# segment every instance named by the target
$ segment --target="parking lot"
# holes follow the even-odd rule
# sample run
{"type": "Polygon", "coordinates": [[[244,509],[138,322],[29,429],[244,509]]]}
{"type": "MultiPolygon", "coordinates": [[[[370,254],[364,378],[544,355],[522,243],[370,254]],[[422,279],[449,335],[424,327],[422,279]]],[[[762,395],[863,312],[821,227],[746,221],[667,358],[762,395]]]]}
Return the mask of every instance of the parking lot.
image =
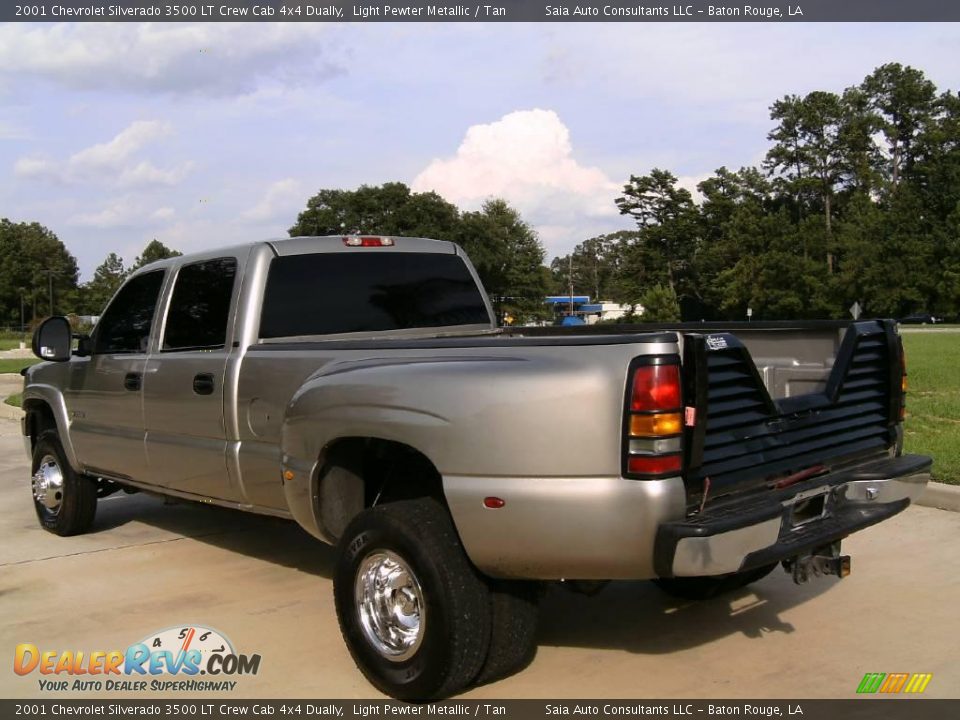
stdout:
{"type": "MultiPolygon", "coordinates": [[[[960,602],[960,514],[916,506],[893,520],[850,538],[843,548],[853,559],[853,573],[847,580],[823,579],[799,588],[780,570],[751,589],[698,605],[670,599],[648,582],[614,583],[592,598],[551,586],[543,602],[538,654],[529,668],[514,677],[469,691],[470,698],[744,698],[851,698],[865,672],[933,672],[926,697],[960,697],[960,664],[956,663],[960,602]]],[[[101,501],[93,533],[76,538],[58,538],[38,528],[30,499],[28,467],[15,421],[0,419],[0,651],[6,656],[0,676],[0,696],[24,698],[56,695],[39,689],[37,672],[21,677],[12,672],[11,662],[17,643],[32,643],[42,650],[119,651],[165,628],[195,624],[216,628],[231,640],[238,652],[261,655],[259,673],[241,678],[229,697],[378,698],[355,668],[340,638],[331,595],[332,550],[309,537],[292,523],[191,504],[165,505],[162,500],[142,495],[118,494],[101,501]]],[[[117,691],[113,697],[144,697],[117,691]]]]}

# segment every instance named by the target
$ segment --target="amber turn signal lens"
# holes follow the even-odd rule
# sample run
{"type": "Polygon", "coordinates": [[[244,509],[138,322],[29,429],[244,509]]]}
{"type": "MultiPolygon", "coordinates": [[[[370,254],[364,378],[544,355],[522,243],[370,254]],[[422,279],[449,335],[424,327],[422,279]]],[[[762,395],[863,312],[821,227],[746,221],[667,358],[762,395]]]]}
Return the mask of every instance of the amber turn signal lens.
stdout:
{"type": "Polygon", "coordinates": [[[680,434],[682,430],[682,419],[680,413],[660,413],[647,415],[631,415],[629,434],[634,437],[645,437],[680,434]]]}

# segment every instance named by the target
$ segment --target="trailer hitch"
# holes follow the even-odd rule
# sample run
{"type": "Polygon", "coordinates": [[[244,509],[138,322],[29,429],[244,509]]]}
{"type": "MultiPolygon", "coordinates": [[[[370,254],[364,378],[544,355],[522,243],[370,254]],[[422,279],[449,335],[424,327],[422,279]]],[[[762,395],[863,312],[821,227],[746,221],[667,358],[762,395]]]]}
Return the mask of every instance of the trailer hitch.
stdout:
{"type": "Polygon", "coordinates": [[[840,541],[813,549],[810,553],[782,561],[785,571],[791,574],[796,584],[803,584],[813,578],[822,576],[833,575],[843,579],[851,573],[851,558],[847,555],[840,555],[840,541]]]}

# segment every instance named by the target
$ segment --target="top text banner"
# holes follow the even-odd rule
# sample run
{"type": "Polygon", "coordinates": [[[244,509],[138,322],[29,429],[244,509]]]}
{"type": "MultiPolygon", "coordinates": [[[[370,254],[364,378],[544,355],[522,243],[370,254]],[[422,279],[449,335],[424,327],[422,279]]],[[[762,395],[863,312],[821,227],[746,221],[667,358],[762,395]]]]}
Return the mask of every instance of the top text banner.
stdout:
{"type": "Polygon", "coordinates": [[[181,22],[525,22],[905,22],[960,21],[960,3],[953,0],[796,0],[790,3],[773,0],[761,0],[754,4],[721,1],[707,2],[691,0],[675,4],[662,4],[616,1],[608,2],[584,2],[513,0],[494,0],[493,4],[410,2],[307,2],[296,0],[250,0],[155,2],[140,0],[61,0],[57,2],[26,0],[0,3],[0,22],[141,22],[146,21],[181,22]]]}

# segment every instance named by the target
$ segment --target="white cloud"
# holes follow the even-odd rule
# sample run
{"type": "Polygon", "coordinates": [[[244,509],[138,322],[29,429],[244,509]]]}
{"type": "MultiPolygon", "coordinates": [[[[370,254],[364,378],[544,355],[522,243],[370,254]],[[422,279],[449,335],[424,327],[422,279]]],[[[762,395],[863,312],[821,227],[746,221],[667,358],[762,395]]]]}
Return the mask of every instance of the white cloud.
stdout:
{"type": "Polygon", "coordinates": [[[149,143],[170,134],[171,128],[168,123],[157,121],[135,121],[108,142],[94,145],[71,155],[68,165],[76,171],[107,169],[112,170],[118,167],[133,154],[149,143]]]}
{"type": "Polygon", "coordinates": [[[49,159],[37,157],[25,157],[17,160],[14,166],[14,172],[17,177],[26,178],[55,178],[57,175],[57,167],[55,163],[49,159]]]}
{"type": "Polygon", "coordinates": [[[91,212],[75,214],[66,221],[70,224],[77,226],[101,229],[154,226],[172,219],[175,215],[173,208],[165,207],[151,209],[147,203],[132,196],[127,195],[114,199],[102,208],[91,212]]]}
{"type": "Polygon", "coordinates": [[[534,109],[509,113],[496,122],[471,126],[453,157],[433,160],[414,180],[412,186],[415,191],[433,190],[464,208],[477,208],[489,197],[502,197],[520,210],[524,217],[538,229],[550,251],[564,251],[593,234],[609,230],[611,224],[621,227],[613,201],[621,186],[609,178],[600,168],[583,166],[575,159],[568,129],[554,111],[534,109]]]}
{"type": "Polygon", "coordinates": [[[272,183],[266,190],[259,202],[241,214],[241,219],[257,222],[264,222],[276,220],[282,217],[288,219],[296,217],[297,212],[303,209],[305,202],[305,195],[300,182],[292,178],[287,178],[272,183]]]}
{"type": "Polygon", "coordinates": [[[157,121],[136,121],[108,141],[91,146],[74,153],[62,164],[43,157],[22,157],[15,163],[14,170],[17,177],[54,180],[66,184],[101,182],[123,188],[130,188],[154,185],[173,185],[181,181],[191,169],[192,163],[183,163],[176,167],[161,169],[146,160],[137,160],[134,156],[146,146],[170,134],[172,130],[168,123],[157,121]]]}
{"type": "Polygon", "coordinates": [[[124,169],[118,177],[117,182],[119,186],[132,188],[137,187],[156,185],[171,186],[175,185],[185,178],[193,167],[193,163],[187,162],[166,170],[158,168],[148,161],[142,161],[135,166],[124,169]]]}
{"type": "Polygon", "coordinates": [[[175,214],[174,208],[166,207],[161,207],[156,210],[150,215],[150,219],[156,221],[166,221],[173,218],[175,214]]]}
{"type": "Polygon", "coordinates": [[[21,140],[29,137],[29,133],[21,127],[0,121],[0,140],[21,140]]]}
{"type": "Polygon", "coordinates": [[[326,79],[340,72],[325,56],[325,49],[330,47],[325,25],[314,23],[216,23],[194,24],[166,23],[68,23],[48,25],[7,24],[0,27],[0,78],[39,77],[73,89],[117,90],[136,93],[163,92],[227,95],[249,93],[265,79],[278,79],[292,84],[326,79]]]}

